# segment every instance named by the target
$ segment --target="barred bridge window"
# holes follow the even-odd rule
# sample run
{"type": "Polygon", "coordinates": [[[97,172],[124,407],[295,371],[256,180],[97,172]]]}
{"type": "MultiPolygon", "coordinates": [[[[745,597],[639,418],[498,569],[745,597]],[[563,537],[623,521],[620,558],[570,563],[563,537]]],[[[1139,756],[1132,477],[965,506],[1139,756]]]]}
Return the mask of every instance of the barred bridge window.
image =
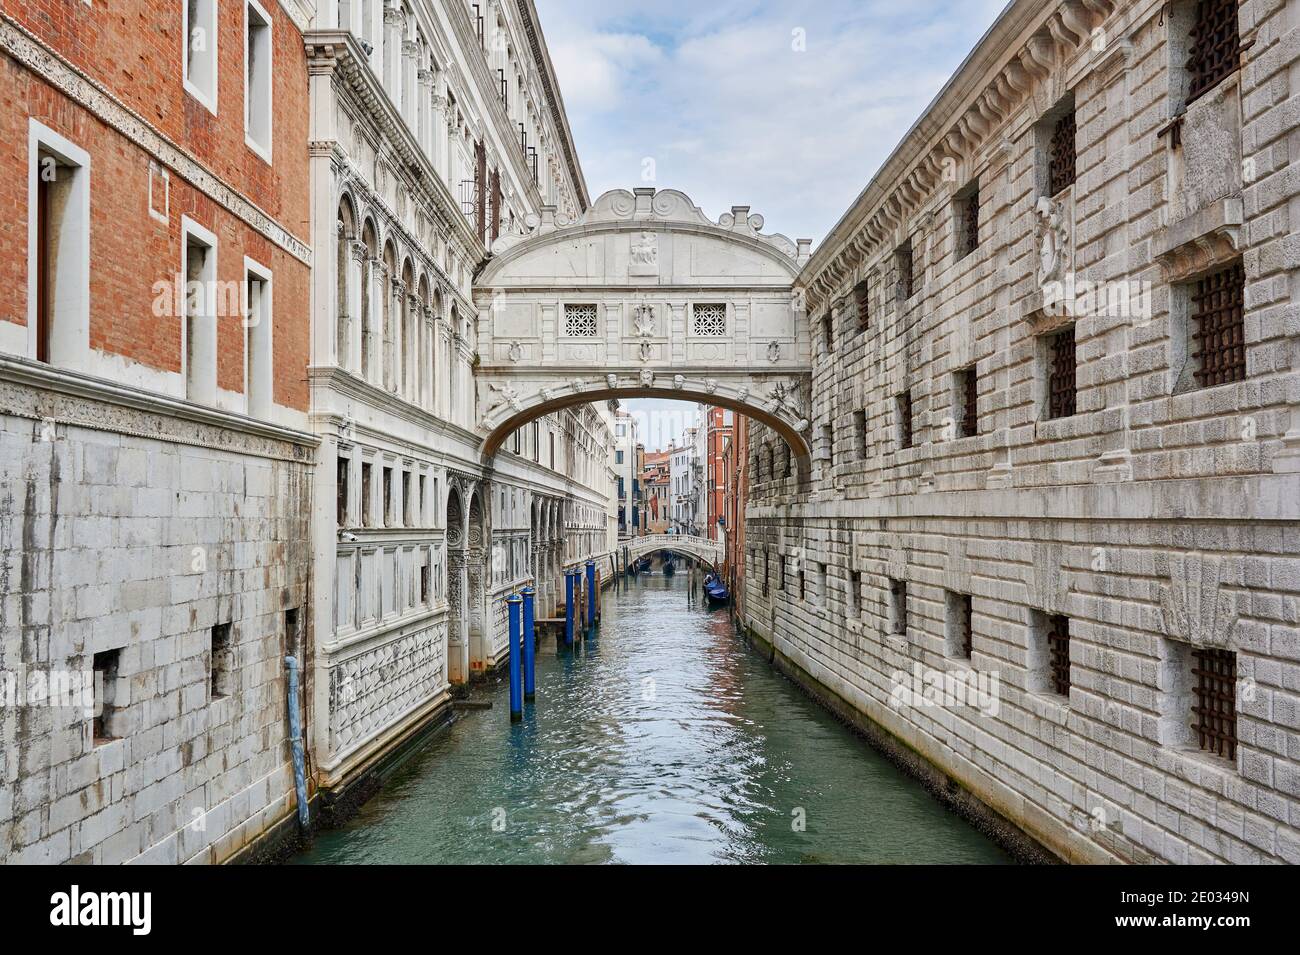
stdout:
{"type": "Polygon", "coordinates": [[[576,337],[593,338],[597,337],[597,306],[593,304],[566,304],[564,312],[564,334],[569,337],[576,337]]]}
{"type": "Polygon", "coordinates": [[[1050,685],[1053,691],[1059,695],[1068,696],[1071,684],[1069,644],[1070,640],[1069,619],[1061,615],[1054,615],[1048,618],[1047,644],[1048,654],[1048,669],[1050,685]]]}
{"type": "Polygon", "coordinates": [[[1068,417],[1076,414],[1076,396],[1077,392],[1075,329],[1073,325],[1049,336],[1047,343],[1048,377],[1048,418],[1068,417]]]}
{"type": "Polygon", "coordinates": [[[1237,742],[1235,694],[1236,686],[1236,654],[1229,650],[1206,648],[1193,648],[1192,653],[1193,661],[1194,697],[1192,730],[1197,737],[1199,749],[1234,761],[1237,742]]]}
{"type": "Polygon", "coordinates": [[[693,332],[696,337],[723,337],[726,333],[726,305],[719,303],[709,303],[692,305],[693,332]]]}
{"type": "Polygon", "coordinates": [[[1244,267],[1240,261],[1233,265],[1196,281],[1192,299],[1192,312],[1194,352],[1196,363],[1195,378],[1198,386],[1205,387],[1244,380],[1246,376],[1244,329],[1244,267]]]}
{"type": "Polygon", "coordinates": [[[1188,93],[1189,103],[1211,89],[1240,67],[1240,43],[1237,0],[1197,0],[1195,21],[1191,29],[1191,50],[1186,66],[1190,82],[1188,93]]]}
{"type": "Polygon", "coordinates": [[[1071,110],[1056,121],[1050,140],[1049,151],[1049,193],[1054,197],[1076,181],[1076,161],[1077,157],[1076,136],[1077,131],[1075,111],[1071,110]]]}

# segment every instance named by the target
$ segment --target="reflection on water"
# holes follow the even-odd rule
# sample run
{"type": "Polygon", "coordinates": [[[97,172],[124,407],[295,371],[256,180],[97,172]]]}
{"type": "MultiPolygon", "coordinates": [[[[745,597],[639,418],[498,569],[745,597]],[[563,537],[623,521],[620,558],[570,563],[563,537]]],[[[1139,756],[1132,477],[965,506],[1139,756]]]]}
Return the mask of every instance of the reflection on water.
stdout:
{"type": "Polygon", "coordinates": [[[493,709],[466,712],[407,763],[346,827],[321,834],[297,862],[424,863],[559,862],[567,863],[852,862],[1005,863],[1007,856],[979,832],[944,808],[769,667],[736,636],[725,613],[686,606],[685,577],[642,577],[605,595],[603,627],[577,654],[542,645],[537,660],[537,700],[520,723],[510,725],[505,684],[492,690],[493,709]]]}

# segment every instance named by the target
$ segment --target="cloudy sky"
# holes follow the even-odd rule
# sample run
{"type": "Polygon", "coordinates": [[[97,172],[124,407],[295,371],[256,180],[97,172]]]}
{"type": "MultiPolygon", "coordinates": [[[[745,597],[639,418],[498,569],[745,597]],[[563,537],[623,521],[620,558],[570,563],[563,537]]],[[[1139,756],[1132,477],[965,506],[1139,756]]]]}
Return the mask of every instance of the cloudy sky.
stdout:
{"type": "MultiPolygon", "coordinates": [[[[1004,0],[536,0],[592,199],[608,189],[648,185],[684,190],[714,220],[733,205],[748,205],[766,218],[765,231],[821,241],[999,13],[1004,0]]],[[[641,433],[650,449],[666,447],[696,417],[693,404],[640,398],[623,404],[641,416],[641,433]]]]}
{"type": "Polygon", "coordinates": [[[1002,0],[536,0],[592,198],[608,189],[650,185],[684,190],[714,219],[733,205],[746,204],[766,218],[765,230],[821,241],[1004,6],[1002,0]]]}

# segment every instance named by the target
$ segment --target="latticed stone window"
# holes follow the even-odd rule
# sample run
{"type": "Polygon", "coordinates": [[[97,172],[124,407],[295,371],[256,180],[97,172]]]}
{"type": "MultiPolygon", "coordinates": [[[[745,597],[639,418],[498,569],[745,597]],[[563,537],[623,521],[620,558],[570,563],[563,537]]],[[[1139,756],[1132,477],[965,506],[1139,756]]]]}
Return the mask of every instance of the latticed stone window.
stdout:
{"type": "Polygon", "coordinates": [[[1237,742],[1236,717],[1236,683],[1237,677],[1236,654],[1229,650],[1209,648],[1194,648],[1192,652],[1193,702],[1191,727],[1201,750],[1235,761],[1237,742]]]}
{"type": "Polygon", "coordinates": [[[1048,168],[1048,193],[1054,197],[1076,181],[1076,164],[1077,156],[1076,137],[1077,129],[1075,112],[1072,108],[1069,112],[1057,119],[1053,127],[1049,145],[1048,168]]]}
{"type": "Polygon", "coordinates": [[[1047,618],[1047,631],[1046,636],[1049,685],[1053,692],[1068,697],[1071,684],[1070,659],[1070,640],[1069,619],[1062,615],[1052,615],[1047,618]]]}
{"type": "Polygon", "coordinates": [[[597,306],[593,304],[566,304],[564,314],[564,332],[567,337],[597,338],[597,306]]]}
{"type": "Polygon", "coordinates": [[[726,305],[721,303],[697,303],[692,306],[692,322],[693,334],[697,337],[722,337],[726,335],[726,305]]]}
{"type": "Polygon", "coordinates": [[[1233,265],[1198,280],[1193,288],[1191,307],[1193,354],[1196,363],[1195,378],[1198,386],[1207,387],[1246,379],[1244,322],[1244,268],[1240,261],[1233,265]]]}
{"type": "Polygon", "coordinates": [[[1075,329],[1072,325],[1048,336],[1046,344],[1048,407],[1048,417],[1053,419],[1075,415],[1077,388],[1076,365],[1075,329]]]}
{"type": "Polygon", "coordinates": [[[1190,32],[1191,47],[1186,67],[1189,77],[1188,102],[1194,101],[1240,67],[1240,42],[1238,18],[1238,0],[1197,0],[1195,19],[1190,32]]]}

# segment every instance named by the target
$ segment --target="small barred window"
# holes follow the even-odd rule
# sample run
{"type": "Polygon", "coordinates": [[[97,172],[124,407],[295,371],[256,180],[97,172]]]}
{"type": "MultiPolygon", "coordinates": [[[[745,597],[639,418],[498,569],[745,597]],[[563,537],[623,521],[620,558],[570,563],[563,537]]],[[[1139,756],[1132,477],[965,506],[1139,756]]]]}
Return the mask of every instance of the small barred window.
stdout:
{"type": "Polygon", "coordinates": [[[693,329],[693,334],[698,337],[721,337],[726,335],[726,304],[712,303],[707,304],[696,304],[692,305],[693,329]]]}
{"type": "Polygon", "coordinates": [[[597,338],[597,306],[593,304],[567,304],[565,308],[565,317],[564,330],[567,337],[597,338]]]}

